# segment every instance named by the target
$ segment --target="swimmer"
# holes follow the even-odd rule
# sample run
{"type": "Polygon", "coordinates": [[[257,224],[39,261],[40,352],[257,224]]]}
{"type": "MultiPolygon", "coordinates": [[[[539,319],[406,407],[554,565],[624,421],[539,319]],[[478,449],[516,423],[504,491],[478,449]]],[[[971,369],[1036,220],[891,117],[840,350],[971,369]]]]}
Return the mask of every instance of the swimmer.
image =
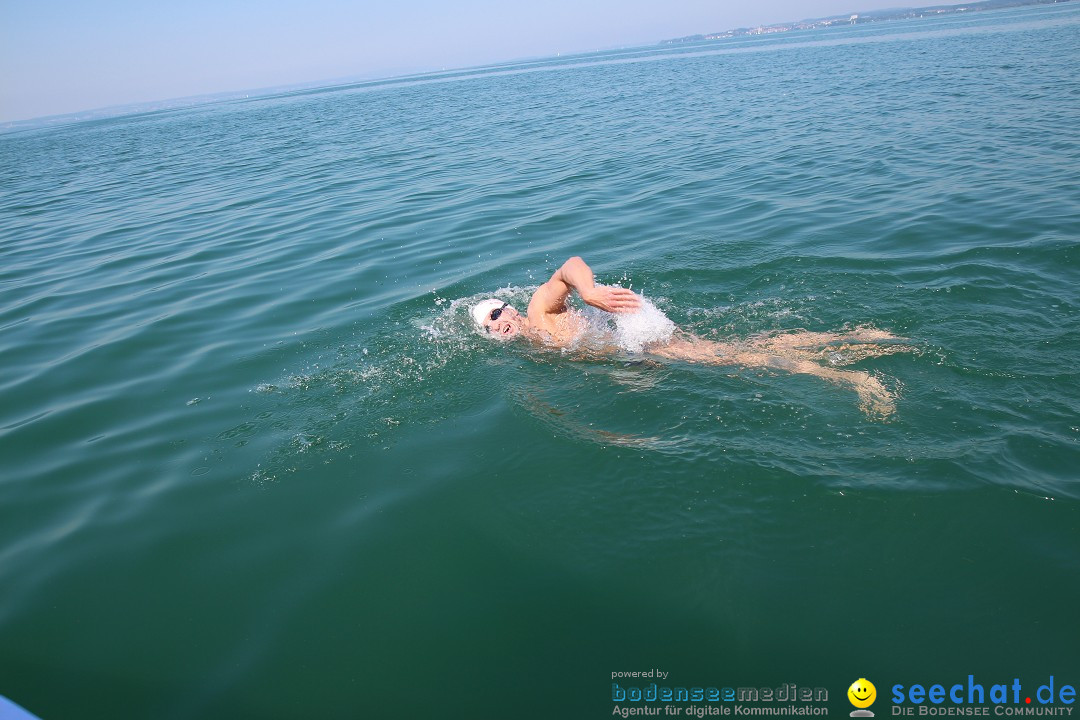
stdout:
{"type": "MultiPolygon", "coordinates": [[[[895,413],[895,395],[877,378],[862,370],[843,370],[818,364],[823,360],[834,366],[911,349],[909,345],[880,345],[876,343],[901,339],[887,332],[871,328],[860,328],[843,334],[800,331],[765,334],[742,341],[720,342],[706,339],[678,329],[670,337],[646,345],[643,352],[658,358],[702,364],[774,369],[797,374],[808,374],[854,390],[858,396],[860,408],[870,417],[883,419],[895,413]]],[[[587,330],[587,323],[582,316],[571,311],[566,301],[574,290],[586,304],[607,312],[619,314],[633,313],[643,308],[641,298],[630,289],[595,284],[593,270],[579,257],[570,257],[532,296],[524,316],[508,303],[493,298],[481,301],[471,309],[472,318],[479,328],[501,340],[522,336],[533,341],[558,347],[568,347],[587,330]]]]}
{"type": "Polygon", "coordinates": [[[585,328],[579,317],[570,312],[566,301],[574,289],[585,303],[604,311],[615,313],[631,313],[641,308],[641,298],[631,290],[619,287],[595,285],[592,269],[579,257],[571,257],[542,285],[532,294],[525,317],[507,303],[494,299],[484,300],[472,308],[473,319],[484,330],[501,339],[524,335],[558,346],[569,345],[585,328]]]}

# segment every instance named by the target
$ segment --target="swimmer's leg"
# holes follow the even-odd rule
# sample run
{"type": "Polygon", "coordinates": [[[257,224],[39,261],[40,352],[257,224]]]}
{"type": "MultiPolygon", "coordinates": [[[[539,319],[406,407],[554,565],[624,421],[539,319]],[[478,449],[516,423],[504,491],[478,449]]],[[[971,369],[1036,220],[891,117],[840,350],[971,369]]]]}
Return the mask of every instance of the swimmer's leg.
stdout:
{"type": "Polygon", "coordinates": [[[830,346],[811,351],[801,350],[795,352],[800,357],[827,362],[829,366],[841,366],[850,365],[868,358],[875,358],[903,352],[913,352],[917,349],[914,345],[903,344],[880,345],[873,343],[864,343],[860,344],[844,344],[830,346]]]}
{"type": "Polygon", "coordinates": [[[797,374],[809,374],[838,385],[850,387],[858,395],[860,408],[871,418],[884,419],[895,413],[895,395],[877,378],[864,371],[841,370],[820,365],[806,358],[805,353],[788,351],[784,356],[770,352],[757,352],[753,346],[744,346],[707,340],[685,333],[681,333],[665,344],[648,347],[648,352],[652,355],[664,358],[711,365],[733,365],[774,369],[797,374]]]}
{"type": "Polygon", "coordinates": [[[812,332],[800,330],[771,335],[760,336],[753,338],[748,341],[750,345],[776,352],[822,347],[837,343],[868,343],[904,339],[885,331],[867,327],[861,327],[851,331],[842,333],[822,332],[812,332]]]}
{"type": "Polygon", "coordinates": [[[679,330],[673,338],[661,344],[652,345],[647,348],[647,352],[651,355],[674,360],[713,365],[729,365],[738,364],[738,360],[733,360],[736,350],[736,345],[708,340],[699,337],[679,330]]]}
{"type": "Polygon", "coordinates": [[[872,419],[886,419],[894,413],[896,408],[896,397],[879,379],[864,371],[841,370],[822,366],[809,360],[772,356],[758,356],[758,361],[761,366],[775,368],[798,374],[810,374],[841,386],[847,386],[854,390],[858,396],[860,409],[872,419]]]}

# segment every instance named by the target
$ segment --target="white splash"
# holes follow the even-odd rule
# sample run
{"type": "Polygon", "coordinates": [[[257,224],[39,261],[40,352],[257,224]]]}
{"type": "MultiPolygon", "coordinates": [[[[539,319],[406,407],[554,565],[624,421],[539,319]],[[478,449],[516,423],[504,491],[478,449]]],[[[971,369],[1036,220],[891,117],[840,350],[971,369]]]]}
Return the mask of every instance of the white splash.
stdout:
{"type": "Polygon", "coordinates": [[[623,350],[633,353],[640,352],[646,345],[669,341],[677,327],[668,317],[647,298],[640,296],[642,306],[638,312],[627,314],[617,314],[607,313],[587,306],[582,312],[588,323],[588,330],[583,340],[587,343],[596,343],[602,345],[613,343],[623,350]]]}
{"type": "Polygon", "coordinates": [[[615,339],[620,348],[632,352],[640,352],[645,345],[670,340],[677,326],[658,308],[649,300],[642,296],[642,305],[640,310],[634,313],[613,315],[615,328],[615,339]]]}

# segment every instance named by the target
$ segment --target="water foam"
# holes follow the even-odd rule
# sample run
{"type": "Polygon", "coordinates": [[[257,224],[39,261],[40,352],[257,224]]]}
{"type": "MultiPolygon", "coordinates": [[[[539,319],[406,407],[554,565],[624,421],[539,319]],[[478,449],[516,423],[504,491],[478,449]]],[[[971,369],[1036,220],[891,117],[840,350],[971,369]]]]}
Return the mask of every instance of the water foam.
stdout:
{"type": "Polygon", "coordinates": [[[669,341],[674,333],[677,325],[648,299],[642,298],[642,308],[636,313],[615,315],[615,338],[620,347],[631,352],[640,352],[645,345],[649,344],[669,341]]]}
{"type": "Polygon", "coordinates": [[[591,330],[599,330],[608,334],[610,338],[620,349],[630,352],[640,352],[646,345],[670,341],[677,327],[655,304],[645,297],[639,296],[641,300],[641,308],[637,312],[625,314],[612,314],[588,308],[585,312],[591,330]]]}

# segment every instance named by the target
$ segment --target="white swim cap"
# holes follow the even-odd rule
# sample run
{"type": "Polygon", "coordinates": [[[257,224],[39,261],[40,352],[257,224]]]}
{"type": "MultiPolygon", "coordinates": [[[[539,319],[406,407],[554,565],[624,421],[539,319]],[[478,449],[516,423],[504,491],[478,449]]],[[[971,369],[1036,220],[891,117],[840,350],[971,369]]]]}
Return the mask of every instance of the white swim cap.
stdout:
{"type": "Polygon", "coordinates": [[[501,307],[505,304],[503,301],[493,298],[489,298],[479,302],[471,310],[471,314],[473,319],[477,326],[483,328],[484,322],[489,316],[492,311],[501,307]]]}

